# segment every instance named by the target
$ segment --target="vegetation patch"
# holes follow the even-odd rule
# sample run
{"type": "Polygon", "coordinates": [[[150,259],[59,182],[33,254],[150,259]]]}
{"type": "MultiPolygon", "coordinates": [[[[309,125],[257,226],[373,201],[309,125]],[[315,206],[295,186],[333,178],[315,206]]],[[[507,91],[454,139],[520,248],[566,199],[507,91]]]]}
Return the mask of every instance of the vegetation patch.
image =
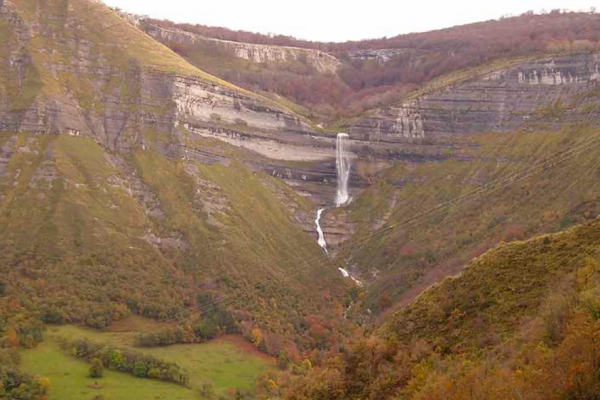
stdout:
{"type": "Polygon", "coordinates": [[[102,332],[71,326],[63,326],[49,328],[49,335],[71,342],[86,339],[95,343],[101,344],[109,348],[119,348],[126,352],[134,352],[150,358],[157,359],[177,365],[184,370],[189,378],[188,384],[195,392],[206,382],[211,382],[217,393],[226,394],[229,389],[238,389],[244,391],[252,391],[254,387],[254,381],[260,375],[275,367],[273,360],[263,355],[258,355],[238,343],[238,339],[225,337],[201,344],[177,345],[156,348],[136,347],[132,341],[139,332],[102,332]]]}
{"type": "Polygon", "coordinates": [[[23,369],[31,374],[46,377],[50,382],[49,400],[75,400],[101,398],[119,400],[138,398],[143,399],[154,399],[197,400],[201,398],[198,393],[191,389],[170,383],[147,379],[140,379],[128,374],[109,370],[105,370],[102,378],[89,378],[89,370],[90,366],[87,362],[74,358],[63,351],[56,340],[49,338],[35,349],[23,351],[21,355],[23,369]]]}

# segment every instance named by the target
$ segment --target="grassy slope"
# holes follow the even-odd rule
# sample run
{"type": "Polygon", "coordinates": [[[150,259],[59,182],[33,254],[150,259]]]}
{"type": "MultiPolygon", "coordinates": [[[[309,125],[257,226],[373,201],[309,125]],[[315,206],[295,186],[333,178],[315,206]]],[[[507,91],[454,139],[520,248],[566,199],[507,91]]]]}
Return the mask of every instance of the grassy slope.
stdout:
{"type": "Polygon", "coordinates": [[[240,163],[235,162],[228,167],[219,164],[212,166],[194,164],[196,171],[193,177],[182,172],[183,165],[174,163],[154,154],[141,152],[136,155],[136,162],[142,176],[158,195],[165,207],[171,229],[185,233],[194,250],[186,252],[186,262],[190,262],[191,257],[200,257],[197,262],[201,276],[221,276],[230,296],[236,299],[234,303],[254,307],[266,324],[274,324],[278,317],[298,316],[297,307],[324,312],[323,303],[320,299],[330,289],[339,292],[338,274],[323,258],[320,250],[311,238],[295,225],[278,199],[261,180],[268,177],[253,174],[240,163]],[[225,200],[226,211],[214,217],[223,225],[221,230],[208,225],[204,213],[195,213],[194,209],[199,207],[196,192],[197,188],[206,200],[215,197],[225,200]],[[212,183],[212,188],[198,188],[192,179],[212,183]],[[277,298],[277,305],[269,304],[270,296],[277,298]],[[314,276],[319,276],[319,280],[315,285],[314,276]]]}
{"type": "MultiPolygon", "coordinates": [[[[226,82],[195,68],[169,49],[146,35],[100,2],[81,0],[60,1],[20,0],[15,2],[17,11],[27,24],[42,23],[45,35],[35,35],[33,40],[29,43],[31,54],[42,61],[51,60],[41,49],[56,48],[63,50],[58,54],[53,55],[55,61],[68,62],[75,54],[71,43],[59,43],[55,38],[51,40],[47,39],[47,34],[59,35],[72,40],[89,40],[95,51],[103,56],[103,60],[115,66],[126,67],[129,62],[134,61],[145,67],[159,71],[195,76],[220,85],[241,90],[226,82]],[[69,29],[65,24],[71,24],[76,30],[69,29]]],[[[38,68],[43,69],[40,63],[38,68]]]]}
{"type": "Polygon", "coordinates": [[[121,95],[120,103],[130,107],[134,106],[140,89],[130,77],[139,73],[141,69],[193,77],[253,97],[259,102],[288,110],[287,105],[245,90],[195,67],[167,47],[151,38],[100,2],[81,0],[16,0],[12,8],[28,29],[36,27],[30,40],[23,42],[21,36],[13,34],[18,27],[4,20],[0,21],[0,55],[18,53],[26,62],[24,71],[18,74],[9,62],[9,57],[1,57],[0,62],[0,96],[7,94],[9,109],[15,111],[25,109],[42,96],[54,96],[65,95],[74,96],[81,107],[101,115],[104,110],[103,102],[107,95],[121,95]],[[110,79],[106,79],[95,72],[101,69],[110,69],[110,79]],[[81,56],[89,53],[89,60],[82,62],[81,56]],[[60,66],[51,72],[50,65],[60,66]]]}
{"type": "Polygon", "coordinates": [[[379,298],[383,293],[393,301],[406,300],[417,293],[406,292],[416,285],[422,289],[449,274],[455,273],[472,258],[500,242],[529,237],[542,233],[558,231],[573,224],[595,217],[598,213],[599,200],[597,195],[599,170],[597,160],[600,155],[596,129],[583,127],[565,128],[562,132],[549,131],[535,133],[489,134],[468,138],[476,145],[460,154],[473,159],[468,162],[454,160],[417,163],[403,163],[378,175],[379,183],[366,190],[350,207],[350,218],[360,225],[355,241],[373,233],[373,220],[389,215],[388,225],[397,225],[395,229],[368,240],[364,246],[348,246],[342,257],[348,257],[364,271],[378,271],[385,276],[369,289],[368,305],[376,310],[384,308],[379,298]],[[570,149],[583,141],[587,141],[586,152],[580,152],[565,162],[536,169],[533,175],[506,185],[433,212],[435,207],[479,189],[482,185],[529,169],[534,162],[543,162],[558,151],[570,149]],[[397,199],[392,209],[391,198],[397,199]]]}
{"type": "Polygon", "coordinates": [[[5,250],[0,256],[0,267],[16,296],[24,302],[35,301],[31,307],[51,322],[76,322],[102,328],[123,317],[129,309],[135,313],[157,318],[170,316],[195,303],[196,292],[225,298],[218,303],[251,312],[256,324],[287,339],[309,340],[301,322],[307,314],[322,314],[334,319],[342,314],[338,301],[345,295],[346,287],[337,270],[323,258],[320,248],[295,223],[270,186],[273,178],[253,174],[240,163],[209,166],[170,160],[150,150],[138,152],[132,161],[141,180],[156,197],[163,216],[150,216],[144,209],[145,205],[129,191],[128,174],[116,167],[97,144],[88,139],[65,136],[35,136],[3,134],[1,138],[13,148],[6,176],[0,180],[0,242],[5,250]],[[149,234],[164,238],[178,238],[184,246],[156,249],[144,238],[149,234]],[[204,202],[225,205],[209,221],[204,202]],[[50,181],[39,178],[47,168],[50,181]]]}
{"type": "Polygon", "coordinates": [[[534,317],[553,287],[563,282],[570,273],[586,265],[588,261],[596,258],[600,249],[600,220],[572,228],[564,232],[535,238],[525,242],[516,242],[502,245],[473,260],[460,276],[447,279],[423,293],[415,301],[392,316],[378,331],[379,335],[400,340],[405,343],[419,339],[425,339],[443,349],[462,350],[476,350],[490,343],[496,344],[509,338],[516,333],[525,321],[534,317]]]}
{"type": "Polygon", "coordinates": [[[8,176],[0,181],[0,191],[2,195],[0,239],[5,250],[0,258],[3,271],[15,285],[22,284],[19,296],[38,299],[46,298],[41,308],[43,313],[59,311],[65,320],[80,320],[82,313],[88,315],[86,322],[98,326],[110,324],[96,319],[107,318],[93,315],[104,310],[110,315],[117,312],[119,302],[129,298],[131,308],[144,314],[157,316],[161,313],[181,306],[183,291],[181,276],[169,261],[141,237],[151,224],[140,205],[127,192],[125,188],[114,184],[120,173],[106,158],[101,148],[89,139],[77,139],[66,136],[37,138],[26,135],[2,135],[14,145],[15,152],[8,165],[8,176]],[[161,294],[154,293],[154,288],[168,281],[161,294]],[[36,287],[30,286],[34,280],[39,280],[36,287]],[[47,170],[47,179],[40,179],[47,170]],[[80,300],[73,303],[74,296],[80,300]],[[132,282],[130,276],[137,276],[132,282]]]}

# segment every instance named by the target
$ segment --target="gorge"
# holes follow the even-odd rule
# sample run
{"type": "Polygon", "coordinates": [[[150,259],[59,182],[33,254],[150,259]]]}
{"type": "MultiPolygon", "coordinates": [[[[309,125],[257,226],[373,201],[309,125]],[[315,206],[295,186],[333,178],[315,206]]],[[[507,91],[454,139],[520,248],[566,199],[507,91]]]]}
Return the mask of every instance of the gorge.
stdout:
{"type": "MultiPolygon", "coordinates": [[[[145,365],[155,361],[129,352],[158,355],[200,368],[212,367],[211,355],[186,351],[233,340],[263,362],[248,375],[244,364],[227,376],[245,373],[243,388],[219,381],[217,397],[248,398],[240,390],[257,381],[256,395],[262,399],[388,400],[393,398],[445,400],[451,391],[456,399],[485,398],[485,390],[505,382],[533,393],[546,383],[563,382],[538,363],[564,366],[566,381],[587,383],[598,360],[579,360],[597,354],[598,223],[593,220],[600,214],[600,18],[594,13],[554,13],[515,17],[420,34],[352,43],[319,43],[130,16],[94,0],[0,0],[0,397],[11,391],[18,400],[58,398],[53,391],[24,398],[25,388],[43,392],[42,373],[20,374],[19,356],[35,365],[46,354],[62,354],[62,360],[111,368],[106,387],[91,388],[87,381],[75,390],[117,399],[111,393],[120,353],[144,362],[137,372],[150,380],[165,377],[185,384],[183,369],[145,365]],[[96,348],[94,355],[76,354],[59,346],[58,334],[73,335],[78,348],[96,348]],[[82,340],[87,332],[101,343],[94,347],[82,340]],[[486,375],[488,365],[501,371],[493,379],[486,375]]],[[[191,385],[178,387],[184,398],[211,392],[194,371],[191,385]]],[[[53,374],[59,391],[81,375],[81,365],[71,374],[53,374]]],[[[237,355],[228,352],[209,375],[214,377],[237,362],[237,355]]],[[[496,399],[515,397],[502,386],[496,399]]],[[[571,390],[552,387],[553,394],[571,390]]]]}

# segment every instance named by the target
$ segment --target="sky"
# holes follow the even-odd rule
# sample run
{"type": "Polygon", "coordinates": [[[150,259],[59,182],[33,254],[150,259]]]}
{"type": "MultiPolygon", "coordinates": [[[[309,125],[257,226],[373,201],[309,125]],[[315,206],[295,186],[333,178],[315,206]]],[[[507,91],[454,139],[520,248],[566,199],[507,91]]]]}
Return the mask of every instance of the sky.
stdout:
{"type": "Polygon", "coordinates": [[[173,21],[225,27],[235,30],[289,35],[301,39],[320,41],[343,41],[396,36],[404,33],[428,31],[463,24],[499,18],[509,14],[517,15],[530,10],[537,12],[554,9],[587,10],[596,6],[600,13],[600,0],[392,0],[169,0],[103,0],[107,5],[120,8],[125,11],[173,21]]]}

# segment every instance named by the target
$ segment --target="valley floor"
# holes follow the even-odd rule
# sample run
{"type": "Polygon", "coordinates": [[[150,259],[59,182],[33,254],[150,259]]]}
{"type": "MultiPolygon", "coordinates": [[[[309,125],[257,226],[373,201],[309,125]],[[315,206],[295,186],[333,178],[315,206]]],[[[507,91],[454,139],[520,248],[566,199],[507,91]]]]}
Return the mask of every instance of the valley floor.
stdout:
{"type": "Polygon", "coordinates": [[[183,345],[155,348],[134,348],[132,342],[135,332],[127,331],[114,331],[103,332],[72,326],[57,326],[48,328],[44,342],[34,349],[22,351],[22,365],[24,370],[32,374],[47,377],[51,382],[50,400],[68,400],[91,399],[101,395],[105,400],[148,399],[201,399],[199,388],[205,382],[211,382],[215,389],[216,393],[225,395],[236,390],[253,391],[255,381],[258,376],[275,367],[274,361],[265,355],[258,354],[240,338],[233,336],[224,337],[204,344],[183,345]],[[190,376],[190,388],[155,380],[137,378],[127,374],[106,370],[102,379],[93,379],[88,377],[89,364],[71,356],[61,349],[58,342],[61,338],[70,340],[86,338],[94,342],[126,348],[155,357],[168,362],[173,362],[184,368],[190,376]]]}

